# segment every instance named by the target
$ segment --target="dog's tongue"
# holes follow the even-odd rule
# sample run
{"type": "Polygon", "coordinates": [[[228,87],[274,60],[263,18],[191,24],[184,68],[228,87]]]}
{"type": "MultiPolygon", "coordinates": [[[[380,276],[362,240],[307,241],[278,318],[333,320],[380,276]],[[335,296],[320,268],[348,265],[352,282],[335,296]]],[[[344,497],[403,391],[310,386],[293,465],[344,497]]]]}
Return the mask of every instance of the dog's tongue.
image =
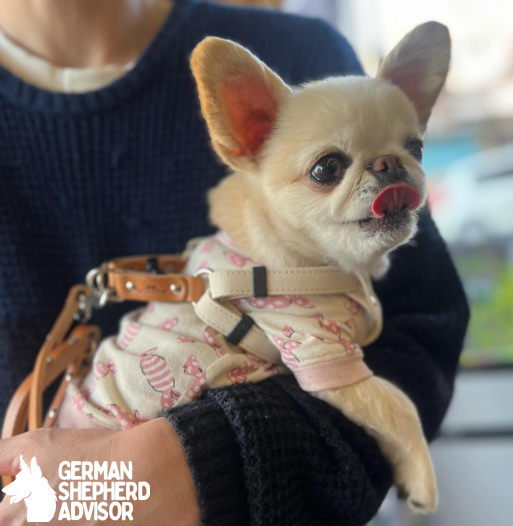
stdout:
{"type": "Polygon", "coordinates": [[[374,200],[372,206],[373,213],[378,217],[383,217],[387,213],[391,213],[406,207],[410,210],[414,210],[419,206],[420,200],[420,194],[413,186],[406,184],[393,184],[383,189],[374,200]]]}

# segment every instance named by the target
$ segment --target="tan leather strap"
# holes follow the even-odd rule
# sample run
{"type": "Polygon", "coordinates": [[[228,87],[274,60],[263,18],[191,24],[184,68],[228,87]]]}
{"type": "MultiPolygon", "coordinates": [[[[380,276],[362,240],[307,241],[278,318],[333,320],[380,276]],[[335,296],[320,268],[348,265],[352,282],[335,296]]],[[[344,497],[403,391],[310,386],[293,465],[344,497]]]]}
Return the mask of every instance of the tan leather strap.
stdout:
{"type": "MultiPolygon", "coordinates": [[[[356,290],[361,286],[358,277],[353,274],[349,274],[336,267],[315,267],[311,268],[293,268],[265,269],[267,295],[295,294],[340,294],[356,290]]],[[[211,293],[214,299],[224,298],[233,299],[244,297],[250,297],[254,295],[254,269],[242,270],[216,271],[208,277],[211,293]]]]}
{"type": "MultiPolygon", "coordinates": [[[[66,384],[76,375],[81,375],[84,370],[81,366],[87,362],[92,355],[101,336],[100,330],[97,326],[80,324],[68,334],[69,330],[77,319],[76,315],[82,313],[82,303],[87,297],[92,297],[91,292],[85,285],[76,285],[70,289],[64,307],[60,313],[38,354],[33,372],[28,376],[12,397],[10,404],[7,410],[2,429],[2,438],[10,437],[25,431],[35,429],[43,425],[42,404],[42,396],[45,389],[66,372],[62,382],[66,384]]],[[[51,406],[52,411],[44,424],[53,425],[52,415],[56,413],[57,407],[51,406]]],[[[61,401],[57,395],[54,400],[57,404],[61,401]]]]}
{"type": "Polygon", "coordinates": [[[115,259],[106,263],[88,275],[88,284],[99,297],[107,291],[110,300],[117,301],[121,300],[146,302],[151,301],[182,302],[194,302],[200,299],[206,289],[204,279],[200,276],[189,276],[181,274],[187,260],[178,255],[165,255],[161,256],[134,256],[115,259]],[[155,274],[148,270],[148,263],[153,263],[155,274]]]}
{"type": "MultiPolygon", "coordinates": [[[[218,301],[213,299],[208,290],[199,301],[194,306],[196,314],[202,321],[213,328],[226,337],[229,336],[241,320],[241,313],[230,303],[218,301]]],[[[266,361],[271,362],[276,364],[281,362],[280,352],[271,342],[263,331],[255,325],[252,326],[238,344],[243,349],[266,361]]]]}

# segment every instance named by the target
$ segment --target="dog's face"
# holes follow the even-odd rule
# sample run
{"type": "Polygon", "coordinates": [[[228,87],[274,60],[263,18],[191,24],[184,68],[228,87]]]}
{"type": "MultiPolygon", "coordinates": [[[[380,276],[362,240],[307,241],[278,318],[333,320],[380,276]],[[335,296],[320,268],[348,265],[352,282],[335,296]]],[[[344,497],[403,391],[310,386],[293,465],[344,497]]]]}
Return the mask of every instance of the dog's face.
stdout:
{"type": "MultiPolygon", "coordinates": [[[[192,56],[192,68],[198,84],[203,113],[207,121],[214,146],[223,160],[237,171],[246,173],[263,198],[254,202],[265,208],[271,224],[287,238],[287,244],[306,258],[325,263],[336,263],[347,269],[375,266],[380,257],[410,238],[415,231],[418,209],[426,203],[427,191],[422,167],[422,137],[430,112],[447,74],[450,44],[447,29],[435,22],[418,27],[401,42],[384,61],[377,78],[357,77],[334,78],[312,83],[293,90],[245,49],[231,42],[210,37],[198,45],[192,56]]],[[[211,194],[212,202],[222,187],[211,194]]]]}
{"type": "Polygon", "coordinates": [[[358,77],[333,79],[308,85],[292,95],[282,108],[272,136],[262,151],[260,178],[270,207],[299,232],[305,232],[331,260],[343,264],[349,258],[353,264],[364,265],[377,254],[382,254],[408,239],[415,230],[417,209],[425,202],[427,194],[425,178],[421,165],[422,141],[414,108],[399,89],[381,80],[358,77]]]}

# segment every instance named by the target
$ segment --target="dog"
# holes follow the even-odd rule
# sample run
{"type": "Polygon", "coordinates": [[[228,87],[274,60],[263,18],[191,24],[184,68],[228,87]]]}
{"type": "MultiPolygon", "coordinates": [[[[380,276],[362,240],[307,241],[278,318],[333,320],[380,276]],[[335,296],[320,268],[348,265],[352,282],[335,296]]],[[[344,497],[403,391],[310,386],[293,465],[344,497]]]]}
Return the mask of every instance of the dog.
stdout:
{"type": "Polygon", "coordinates": [[[339,410],[375,438],[393,468],[395,483],[414,511],[431,514],[436,508],[438,499],[435,475],[416,407],[400,389],[373,374],[364,363],[361,347],[377,338],[381,319],[369,277],[382,278],[389,267],[389,252],[410,240],[416,230],[418,212],[427,200],[427,186],[421,163],[424,132],[433,106],[446,78],[450,54],[450,39],[446,27],[432,21],[413,29],[383,61],[376,78],[360,77],[329,78],[293,89],[245,48],[233,42],[210,36],[199,43],[191,55],[191,68],[197,84],[201,108],[216,153],[233,171],[208,194],[212,222],[221,233],[192,244],[185,273],[192,275],[204,270],[251,269],[260,265],[272,269],[337,269],[360,280],[361,291],[340,295],[286,293],[263,298],[234,296],[220,303],[230,314],[244,312],[267,336],[276,354],[259,354],[259,347],[248,348],[231,342],[191,304],[154,302],[123,317],[119,336],[104,340],[96,352],[93,368],[82,384],[71,383],[58,419],[60,427],[99,426],[128,429],[158,415],[159,411],[193,400],[205,389],[249,381],[260,381],[273,375],[293,372],[302,388],[339,410]]]}
{"type": "Polygon", "coordinates": [[[2,491],[7,495],[11,496],[10,503],[16,503],[23,499],[27,508],[27,522],[49,522],[55,514],[57,497],[55,491],[50,487],[47,479],[43,475],[35,457],[32,458],[30,466],[25,463],[22,456],[20,456],[20,462],[21,470],[16,476],[15,481],[5,487],[2,491]]]}
{"type": "MultiPolygon", "coordinates": [[[[376,78],[358,77],[331,78],[292,89],[247,50],[233,43],[214,38],[205,39],[193,52],[191,64],[198,86],[202,111],[207,123],[213,145],[220,158],[235,171],[208,194],[212,222],[230,235],[247,254],[270,267],[303,267],[337,265],[349,272],[366,270],[376,278],[382,278],[390,266],[389,253],[395,248],[409,241],[416,232],[417,213],[427,200],[426,178],[421,165],[423,144],[422,140],[432,108],[446,79],[450,58],[450,37],[446,26],[429,21],[410,32],[383,61],[376,78]]],[[[406,395],[386,380],[374,377],[339,389],[322,391],[313,394],[338,408],[377,440],[383,452],[393,465],[395,482],[413,510],[430,514],[436,509],[438,497],[434,472],[416,409],[406,395]]]]}

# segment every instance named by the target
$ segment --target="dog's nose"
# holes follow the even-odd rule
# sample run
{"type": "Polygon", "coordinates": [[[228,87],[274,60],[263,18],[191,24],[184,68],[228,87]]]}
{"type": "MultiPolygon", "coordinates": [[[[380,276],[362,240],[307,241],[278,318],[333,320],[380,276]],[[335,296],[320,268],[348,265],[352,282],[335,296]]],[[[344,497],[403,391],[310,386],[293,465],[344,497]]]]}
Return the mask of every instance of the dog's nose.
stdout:
{"type": "Polygon", "coordinates": [[[393,173],[405,168],[399,156],[390,154],[391,155],[384,155],[377,158],[371,163],[371,169],[373,172],[384,173],[382,174],[393,173]]]}
{"type": "Polygon", "coordinates": [[[408,174],[401,160],[397,155],[390,154],[388,155],[379,156],[375,159],[367,166],[367,170],[371,172],[382,184],[391,184],[403,182],[407,177],[408,174]]]}

